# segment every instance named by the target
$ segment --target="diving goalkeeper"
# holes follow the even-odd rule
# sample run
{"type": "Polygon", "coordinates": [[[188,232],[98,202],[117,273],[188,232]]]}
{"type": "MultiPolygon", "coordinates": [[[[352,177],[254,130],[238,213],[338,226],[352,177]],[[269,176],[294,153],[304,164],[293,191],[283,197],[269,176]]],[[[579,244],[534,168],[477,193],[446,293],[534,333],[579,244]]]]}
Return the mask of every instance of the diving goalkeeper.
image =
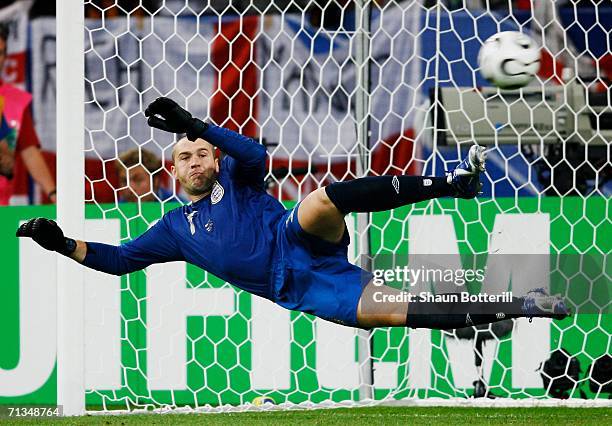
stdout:
{"type": "Polygon", "coordinates": [[[43,218],[35,218],[19,227],[17,237],[30,237],[45,249],[56,251],[98,271],[120,275],[143,269],[151,264],[175,261],[189,262],[248,292],[268,299],[288,309],[310,313],[326,320],[353,327],[401,326],[449,329],[488,323],[515,317],[564,317],[568,313],[562,301],[539,288],[511,301],[455,303],[413,300],[402,303],[376,303],[374,293],[382,291],[389,295],[400,295],[401,291],[387,286],[374,286],[371,274],[347,261],[349,235],[343,218],[347,213],[382,211],[425,200],[441,197],[474,198],[481,188],[480,175],[485,169],[485,149],[475,144],[460,165],[445,177],[393,176],[364,177],[350,181],[333,183],[311,193],[291,210],[286,210],[281,203],[265,191],[266,149],[252,139],[195,118],[171,99],[158,97],[145,111],[150,126],[169,132],[187,134],[173,146],[171,171],[189,196],[191,203],[168,212],[146,232],[132,241],[116,246],[66,238],[56,222],[43,218]],[[226,154],[221,162],[215,154],[215,146],[226,154]]]}

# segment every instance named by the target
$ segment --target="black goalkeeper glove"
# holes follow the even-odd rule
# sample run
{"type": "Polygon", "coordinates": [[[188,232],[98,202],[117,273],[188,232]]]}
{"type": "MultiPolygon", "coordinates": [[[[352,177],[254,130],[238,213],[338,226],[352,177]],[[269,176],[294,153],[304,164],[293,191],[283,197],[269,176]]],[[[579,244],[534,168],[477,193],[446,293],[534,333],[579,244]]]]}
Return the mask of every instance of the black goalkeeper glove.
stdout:
{"type": "Polygon", "coordinates": [[[51,251],[55,251],[61,254],[68,256],[74,252],[76,248],[76,240],[65,237],[62,230],[55,221],[44,218],[34,218],[23,224],[19,227],[16,233],[16,237],[30,237],[41,246],[46,249],[51,251]]]}
{"type": "Polygon", "coordinates": [[[190,113],[180,106],[173,100],[165,97],[159,97],[146,108],[145,114],[148,118],[148,125],[168,132],[177,133],[186,133],[187,137],[190,141],[194,141],[201,136],[208,126],[208,124],[201,120],[193,117],[190,113]]]}

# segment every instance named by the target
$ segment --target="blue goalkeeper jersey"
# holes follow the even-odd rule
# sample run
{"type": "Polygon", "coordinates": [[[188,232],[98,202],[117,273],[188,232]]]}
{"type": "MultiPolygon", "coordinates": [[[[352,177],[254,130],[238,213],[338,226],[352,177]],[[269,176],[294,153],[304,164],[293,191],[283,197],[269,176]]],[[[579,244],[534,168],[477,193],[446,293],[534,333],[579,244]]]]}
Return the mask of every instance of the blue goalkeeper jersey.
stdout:
{"type": "Polygon", "coordinates": [[[225,129],[211,125],[202,137],[221,149],[227,154],[221,162],[219,174],[210,195],[194,203],[172,210],[166,214],[146,232],[137,238],[119,246],[88,242],[87,254],[83,262],[85,266],[104,272],[121,275],[144,268],[151,264],[173,261],[186,261],[203,269],[236,286],[256,295],[271,298],[271,274],[275,246],[276,226],[286,210],[280,202],[266,192],[264,186],[266,152],[264,147],[252,140],[225,129]]]}

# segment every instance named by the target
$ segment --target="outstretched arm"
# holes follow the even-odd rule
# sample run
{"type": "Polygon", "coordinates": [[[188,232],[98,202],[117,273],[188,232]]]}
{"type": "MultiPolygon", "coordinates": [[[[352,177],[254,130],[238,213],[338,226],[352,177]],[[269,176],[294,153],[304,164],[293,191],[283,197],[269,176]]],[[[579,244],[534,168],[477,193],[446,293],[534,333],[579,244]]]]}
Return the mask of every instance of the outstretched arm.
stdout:
{"type": "Polygon", "coordinates": [[[226,153],[229,157],[226,161],[230,174],[242,182],[253,185],[262,185],[266,172],[265,164],[267,153],[264,146],[254,141],[252,138],[246,137],[231,130],[208,123],[207,127],[200,137],[211,143],[226,153]]]}
{"type": "Polygon", "coordinates": [[[61,229],[54,221],[43,218],[35,218],[21,225],[17,231],[17,237],[29,237],[46,249],[65,255],[90,268],[115,275],[121,275],[142,269],[154,263],[160,263],[172,261],[183,260],[182,254],[175,240],[169,231],[166,224],[162,219],[146,232],[136,239],[118,246],[93,242],[86,242],[65,237],[61,229]]]}
{"type": "Polygon", "coordinates": [[[204,123],[207,124],[206,129],[199,136],[214,145],[233,158],[242,166],[253,167],[258,166],[265,163],[266,155],[266,150],[264,146],[256,142],[251,138],[242,135],[229,129],[223,128],[210,123],[204,123]]]}

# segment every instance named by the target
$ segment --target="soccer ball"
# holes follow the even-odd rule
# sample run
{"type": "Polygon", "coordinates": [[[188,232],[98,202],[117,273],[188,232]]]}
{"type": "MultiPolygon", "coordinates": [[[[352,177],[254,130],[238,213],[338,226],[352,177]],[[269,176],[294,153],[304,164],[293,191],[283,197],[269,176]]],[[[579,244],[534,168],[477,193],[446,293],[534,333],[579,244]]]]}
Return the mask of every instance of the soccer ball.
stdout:
{"type": "Polygon", "coordinates": [[[480,50],[478,60],[481,74],[494,85],[502,89],[510,90],[524,87],[534,78],[540,67],[540,51],[534,40],[525,34],[514,31],[507,31],[495,34],[487,39],[480,50]]]}

